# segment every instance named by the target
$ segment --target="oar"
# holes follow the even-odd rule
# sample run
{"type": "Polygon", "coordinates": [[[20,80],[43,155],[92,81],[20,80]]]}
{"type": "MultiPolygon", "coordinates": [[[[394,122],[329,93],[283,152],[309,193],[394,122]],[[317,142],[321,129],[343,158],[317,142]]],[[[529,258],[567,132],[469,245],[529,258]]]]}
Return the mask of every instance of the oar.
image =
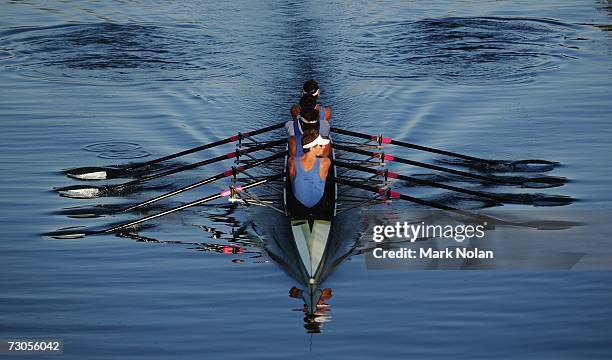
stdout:
{"type": "Polygon", "coordinates": [[[455,208],[442,204],[437,203],[413,197],[408,195],[402,194],[382,188],[378,188],[374,186],[368,185],[350,180],[338,177],[334,180],[340,184],[346,185],[382,195],[388,196],[391,198],[400,199],[426,206],[442,210],[455,211],[461,213],[466,213],[470,215],[470,216],[474,216],[474,214],[455,208]]]}
{"type": "Polygon", "coordinates": [[[280,158],[286,155],[287,151],[286,150],[267,157],[266,157],[243,166],[236,167],[232,167],[232,169],[226,171],[202,180],[178,189],[161,195],[118,211],[119,212],[126,212],[134,210],[172,196],[198,187],[227,177],[236,175],[244,171],[280,158]]]}
{"type": "Polygon", "coordinates": [[[267,177],[263,179],[246,184],[241,186],[233,187],[220,193],[196,200],[171,209],[136,220],[109,228],[95,233],[99,234],[106,233],[110,233],[146,222],[150,220],[154,219],[201,204],[232,195],[251,188],[265,184],[272,181],[276,180],[285,176],[284,172],[267,177]]]}
{"type": "Polygon", "coordinates": [[[247,138],[257,135],[275,130],[283,127],[286,123],[281,123],[248,132],[240,133],[221,140],[209,143],[186,150],[142,163],[130,164],[119,167],[84,167],[66,170],[66,175],[73,178],[84,180],[97,180],[117,178],[129,176],[129,172],[168,160],[174,159],[186,155],[225,144],[238,141],[247,138]]]}
{"type": "MultiPolygon", "coordinates": [[[[368,156],[378,158],[382,161],[391,161],[434,170],[477,179],[493,183],[504,184],[518,185],[522,187],[527,187],[542,188],[541,184],[546,182],[547,178],[532,178],[525,181],[509,178],[500,178],[475,174],[458,170],[430,164],[392,156],[384,153],[385,152],[373,152],[338,144],[332,144],[335,149],[368,156]]],[[[547,184],[554,186],[559,186],[562,184],[547,184]]]]}
{"type": "Polygon", "coordinates": [[[524,203],[529,203],[533,205],[541,205],[546,204],[549,206],[557,206],[566,205],[572,202],[573,199],[562,196],[550,196],[540,197],[535,201],[527,199],[522,201],[514,200],[506,196],[491,193],[472,190],[444,184],[428,180],[421,179],[392,172],[388,170],[378,170],[365,167],[351,163],[344,162],[336,160],[334,164],[339,167],[365,172],[382,176],[406,181],[414,183],[471,195],[492,200],[501,204],[505,202],[524,203]]]}
{"type": "MultiPolygon", "coordinates": [[[[494,165],[498,165],[504,162],[497,160],[485,159],[439,149],[424,146],[375,135],[371,135],[363,133],[331,127],[331,131],[337,133],[364,139],[376,141],[385,144],[391,144],[437,154],[478,162],[494,165]]],[[[520,164],[522,165],[530,163],[552,165],[556,165],[559,163],[545,160],[520,160],[518,161],[512,161],[508,162],[510,166],[520,164]]]]}
{"type": "Polygon", "coordinates": [[[452,191],[459,192],[476,196],[486,198],[500,202],[503,202],[504,199],[493,194],[466,189],[444,184],[438,183],[433,181],[420,179],[400,174],[386,170],[378,170],[336,160],[334,163],[337,166],[383,176],[390,178],[396,178],[400,180],[409,181],[415,183],[444,189],[452,191]]]}
{"type": "Polygon", "coordinates": [[[487,215],[475,213],[468,211],[451,207],[446,205],[417,198],[386,189],[368,185],[350,180],[338,177],[334,180],[339,184],[345,185],[386,196],[387,198],[404,200],[437,209],[449,211],[477,220],[490,222],[486,225],[500,224],[503,225],[527,227],[539,229],[565,229],[573,226],[580,225],[580,223],[559,221],[544,221],[540,222],[536,221],[518,222],[507,221],[487,215]]]}
{"type": "Polygon", "coordinates": [[[110,186],[100,187],[84,185],[73,185],[56,189],[61,196],[79,198],[90,198],[99,196],[103,194],[119,190],[151,180],[188,170],[233,158],[242,155],[280,145],[286,143],[285,138],[244,149],[237,150],[220,156],[215,157],[191,164],[179,167],[155,174],[146,176],[127,182],[110,186]]]}

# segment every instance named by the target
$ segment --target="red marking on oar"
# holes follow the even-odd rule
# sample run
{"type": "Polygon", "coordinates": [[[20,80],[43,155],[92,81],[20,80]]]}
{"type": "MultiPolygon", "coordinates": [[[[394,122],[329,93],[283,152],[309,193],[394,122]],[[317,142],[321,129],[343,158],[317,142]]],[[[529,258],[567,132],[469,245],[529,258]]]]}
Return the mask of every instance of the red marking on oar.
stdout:
{"type": "Polygon", "coordinates": [[[237,247],[226,245],[224,245],[222,249],[222,252],[225,254],[239,254],[244,252],[244,248],[237,247]]]}
{"type": "Polygon", "coordinates": [[[233,152],[226,154],[226,156],[229,160],[229,158],[233,158],[236,157],[236,152],[233,152]]]}
{"type": "Polygon", "coordinates": [[[391,138],[386,138],[373,135],[370,135],[371,139],[371,140],[379,142],[383,144],[389,144],[393,141],[392,140],[391,138]]]}
{"type": "Polygon", "coordinates": [[[377,192],[382,195],[387,195],[387,193],[390,198],[394,198],[396,199],[401,197],[400,193],[393,191],[391,191],[387,189],[382,188],[377,192]]]}
{"type": "Polygon", "coordinates": [[[393,161],[394,159],[394,157],[393,156],[378,152],[371,152],[372,156],[380,158],[382,160],[389,161],[393,161]]]}
{"type": "Polygon", "coordinates": [[[231,141],[235,141],[239,140],[239,135],[233,135],[235,136],[231,136],[230,139],[231,141]]]}
{"type": "Polygon", "coordinates": [[[398,176],[398,174],[393,172],[390,172],[386,170],[379,170],[378,169],[377,174],[381,176],[386,176],[389,178],[397,178],[398,176]]]}
{"type": "Polygon", "coordinates": [[[223,174],[224,177],[232,176],[234,173],[235,172],[236,174],[241,172],[245,170],[245,168],[244,166],[241,166],[225,171],[223,174]]]}
{"type": "Polygon", "coordinates": [[[235,192],[239,192],[243,190],[243,187],[241,186],[239,186],[232,189],[225,190],[219,194],[223,197],[226,197],[231,195],[233,189],[235,192]]]}

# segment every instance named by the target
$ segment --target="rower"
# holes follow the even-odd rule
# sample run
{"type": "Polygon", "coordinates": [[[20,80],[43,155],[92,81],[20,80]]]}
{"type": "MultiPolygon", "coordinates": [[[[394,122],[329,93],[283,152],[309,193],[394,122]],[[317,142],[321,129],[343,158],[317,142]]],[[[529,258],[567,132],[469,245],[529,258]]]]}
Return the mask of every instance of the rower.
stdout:
{"type": "Polygon", "coordinates": [[[311,95],[314,99],[315,103],[315,107],[319,112],[319,120],[321,121],[325,120],[329,122],[331,119],[331,110],[329,106],[325,106],[316,103],[320,94],[320,90],[318,84],[314,79],[310,79],[304,83],[301,93],[302,96],[307,95],[311,95]]]}
{"type": "MultiPolygon", "coordinates": [[[[295,146],[291,137],[294,136],[295,131],[291,128],[293,124],[297,119],[301,112],[311,108],[315,109],[319,112],[318,120],[324,123],[329,127],[329,123],[331,120],[331,110],[329,106],[328,107],[316,103],[320,94],[320,89],[316,80],[310,79],[305,82],[301,90],[301,98],[299,104],[294,104],[290,110],[292,120],[287,122],[286,125],[289,135],[289,148],[291,157],[295,154],[295,146]]],[[[330,135],[325,129],[319,129],[320,134],[325,137],[330,135]]],[[[331,153],[331,149],[327,147],[325,154],[326,157],[331,153]]]]}
{"type": "Polygon", "coordinates": [[[306,129],[301,139],[303,154],[299,157],[291,157],[289,160],[289,174],[291,178],[291,183],[293,195],[302,205],[308,208],[312,208],[324,200],[326,180],[331,163],[330,157],[322,157],[324,147],[330,143],[330,140],[322,137],[313,129],[306,129]]]}
{"type": "MultiPolygon", "coordinates": [[[[300,113],[294,121],[289,121],[284,125],[289,134],[288,146],[289,148],[289,153],[291,157],[300,157],[303,153],[303,149],[295,144],[301,144],[301,139],[302,135],[306,129],[314,129],[323,137],[329,137],[330,131],[330,125],[328,121],[319,121],[319,112],[314,107],[315,103],[313,97],[307,94],[302,96],[300,103],[302,105],[300,113]]],[[[323,156],[329,157],[331,150],[331,146],[327,145],[324,150],[323,156]]]]}

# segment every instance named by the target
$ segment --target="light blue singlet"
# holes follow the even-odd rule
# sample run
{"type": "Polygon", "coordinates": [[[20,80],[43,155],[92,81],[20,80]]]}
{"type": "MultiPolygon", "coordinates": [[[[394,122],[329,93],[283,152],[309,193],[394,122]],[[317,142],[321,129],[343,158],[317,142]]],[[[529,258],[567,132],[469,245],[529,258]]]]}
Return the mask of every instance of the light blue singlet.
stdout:
{"type": "MultiPolygon", "coordinates": [[[[303,150],[302,141],[302,133],[299,126],[299,120],[294,120],[293,123],[295,140],[296,148],[296,159],[298,159],[304,154],[303,150]]],[[[320,128],[320,122],[318,122],[317,125],[317,132],[319,132],[320,128]]]]}
{"type": "Polygon", "coordinates": [[[323,197],[325,188],[325,180],[321,179],[319,174],[320,170],[320,158],[317,158],[314,165],[310,171],[305,171],[302,167],[300,158],[296,158],[296,174],[292,182],[292,187],[295,198],[305,206],[310,208],[317,204],[323,197]]]}
{"type": "MultiPolygon", "coordinates": [[[[295,119],[293,123],[294,134],[296,143],[296,158],[302,157],[303,153],[303,149],[301,145],[302,141],[301,138],[302,134],[300,130],[299,124],[299,120],[295,119]]],[[[325,120],[325,111],[326,107],[321,104],[321,110],[319,113],[319,120],[317,124],[317,131],[320,135],[324,137],[328,137],[330,129],[329,122],[325,123],[326,127],[325,125],[323,129],[321,127],[322,122],[328,120],[325,120]]]]}
{"type": "Polygon", "coordinates": [[[319,121],[324,121],[326,116],[326,107],[322,105],[321,104],[321,109],[319,113],[319,121]]]}

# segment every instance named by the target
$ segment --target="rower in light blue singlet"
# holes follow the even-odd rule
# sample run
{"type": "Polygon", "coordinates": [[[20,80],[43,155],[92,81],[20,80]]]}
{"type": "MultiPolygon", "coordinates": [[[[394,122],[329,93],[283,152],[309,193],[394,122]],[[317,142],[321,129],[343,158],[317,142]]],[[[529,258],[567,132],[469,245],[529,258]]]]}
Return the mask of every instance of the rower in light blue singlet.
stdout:
{"type": "Polygon", "coordinates": [[[299,159],[296,162],[296,175],[292,182],[294,197],[305,206],[310,208],[316,205],[323,198],[325,187],[325,180],[321,179],[320,174],[320,164],[321,160],[320,158],[316,158],[314,166],[308,171],[304,170],[299,159]]]}
{"type": "Polygon", "coordinates": [[[301,144],[304,150],[303,156],[290,159],[290,174],[292,178],[291,184],[294,196],[300,203],[309,208],[313,207],[319,203],[325,194],[325,185],[328,172],[331,162],[327,157],[321,158],[325,146],[329,145],[330,140],[322,138],[314,129],[310,129],[304,132],[301,144]],[[306,170],[304,166],[311,168],[306,170]]]}
{"type": "MultiPolygon", "coordinates": [[[[321,121],[319,119],[321,114],[314,108],[302,108],[300,113],[295,120],[286,124],[287,129],[291,138],[292,135],[295,139],[295,144],[301,144],[304,131],[304,129],[314,129],[319,134],[324,137],[329,137],[330,131],[330,126],[329,122],[325,120],[321,121]]],[[[303,149],[299,146],[295,146],[295,156],[300,157],[303,153],[303,149]]]]}
{"type": "MultiPolygon", "coordinates": [[[[295,143],[298,144],[302,144],[302,131],[300,128],[299,122],[300,122],[299,118],[295,121],[293,121],[293,127],[295,139],[295,143]]],[[[304,153],[303,148],[300,146],[296,146],[296,156],[297,158],[301,157],[304,153]]],[[[319,122],[314,126],[318,133],[320,133],[320,122],[319,122]]],[[[326,136],[330,135],[329,134],[328,132],[326,136]]]]}

